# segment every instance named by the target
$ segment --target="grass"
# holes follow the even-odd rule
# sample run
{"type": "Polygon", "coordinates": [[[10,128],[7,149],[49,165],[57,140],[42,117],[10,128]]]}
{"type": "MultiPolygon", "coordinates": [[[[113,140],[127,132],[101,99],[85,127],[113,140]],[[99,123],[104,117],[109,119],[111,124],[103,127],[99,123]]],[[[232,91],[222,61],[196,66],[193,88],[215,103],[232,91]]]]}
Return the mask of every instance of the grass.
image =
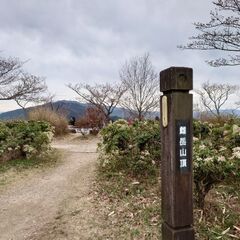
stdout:
{"type": "MultiPolygon", "coordinates": [[[[134,179],[129,176],[122,173],[107,173],[100,172],[97,181],[96,186],[97,190],[96,199],[97,208],[100,207],[105,224],[111,230],[111,236],[104,236],[109,239],[132,239],[136,240],[145,239],[157,240],[161,239],[161,213],[160,211],[161,207],[160,180],[158,179],[134,179]]],[[[227,183],[218,186],[211,190],[207,196],[205,206],[205,211],[194,208],[194,217],[196,240],[210,240],[219,239],[223,240],[240,239],[240,183],[227,183]]]]}
{"type": "Polygon", "coordinates": [[[0,186],[3,186],[10,182],[15,178],[17,177],[18,173],[22,173],[21,172],[25,173],[29,169],[42,169],[51,167],[56,165],[59,161],[60,158],[61,160],[60,154],[57,150],[53,149],[51,151],[39,157],[32,158],[28,159],[25,158],[12,160],[2,163],[0,163],[0,186]]]}
{"type": "Polygon", "coordinates": [[[159,180],[139,181],[121,173],[119,174],[113,174],[112,176],[99,174],[97,181],[97,188],[96,203],[102,210],[103,217],[106,225],[110,228],[110,235],[104,236],[108,239],[151,239],[155,240],[160,239],[160,215],[159,184],[159,180]]]}
{"type": "Polygon", "coordinates": [[[50,152],[40,157],[36,157],[28,159],[24,158],[20,159],[11,160],[0,164],[0,173],[3,173],[13,168],[18,171],[19,171],[34,167],[42,167],[48,165],[48,166],[54,164],[52,163],[56,163],[58,156],[59,158],[59,153],[55,150],[51,150],[50,152]]]}
{"type": "Polygon", "coordinates": [[[206,201],[205,213],[204,216],[200,210],[195,210],[195,222],[197,234],[197,239],[201,240],[214,239],[220,239],[224,240],[231,239],[240,239],[240,187],[240,183],[235,182],[217,186],[216,188],[209,192],[206,201]]]}

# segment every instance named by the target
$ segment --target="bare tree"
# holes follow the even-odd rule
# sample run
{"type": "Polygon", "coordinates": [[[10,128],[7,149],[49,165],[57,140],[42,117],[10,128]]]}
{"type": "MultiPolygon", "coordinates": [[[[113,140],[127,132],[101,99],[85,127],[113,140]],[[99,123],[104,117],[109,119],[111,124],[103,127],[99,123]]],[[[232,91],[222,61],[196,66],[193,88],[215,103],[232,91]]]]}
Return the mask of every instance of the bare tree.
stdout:
{"type": "Polygon", "coordinates": [[[31,75],[24,73],[20,78],[19,76],[19,80],[22,84],[22,94],[14,98],[15,102],[21,107],[26,110],[26,106],[30,103],[32,103],[39,104],[44,102],[46,97],[45,95],[47,90],[47,87],[43,78],[37,76],[31,75]]]}
{"type": "Polygon", "coordinates": [[[110,120],[110,116],[115,108],[119,103],[120,99],[125,91],[125,89],[120,85],[114,84],[113,86],[107,83],[105,84],[96,84],[93,86],[86,84],[75,84],[77,85],[68,84],[68,87],[78,94],[80,97],[80,101],[86,102],[95,107],[103,112],[108,122],[110,120]]]}
{"type": "Polygon", "coordinates": [[[54,102],[55,94],[51,94],[50,92],[47,92],[45,96],[41,98],[41,103],[42,101],[43,105],[46,105],[51,111],[55,111],[54,104],[54,102]]]}
{"type": "Polygon", "coordinates": [[[24,72],[22,68],[23,63],[16,59],[9,58],[9,59],[0,58],[0,100],[14,100],[17,104],[23,108],[25,108],[26,104],[30,102],[34,102],[40,99],[42,93],[46,92],[47,87],[43,78],[32,75],[24,72]]]}
{"type": "MultiPolygon", "coordinates": [[[[1,88],[9,85],[15,82],[17,77],[19,76],[21,72],[21,68],[23,63],[21,62],[17,59],[9,58],[10,59],[5,59],[0,57],[0,84],[1,88]]],[[[4,93],[3,96],[0,96],[1,99],[0,100],[9,100],[13,99],[15,94],[8,94],[6,97],[4,93]]]]}
{"type": "Polygon", "coordinates": [[[198,95],[200,96],[200,100],[204,107],[205,107],[207,111],[211,112],[214,116],[218,117],[221,115],[221,111],[220,111],[231,95],[235,94],[238,91],[239,87],[235,85],[225,84],[217,84],[215,83],[211,84],[208,82],[206,82],[202,84],[202,89],[200,90],[195,90],[198,95]]]}
{"type": "Polygon", "coordinates": [[[40,102],[44,105],[43,106],[49,109],[54,112],[64,115],[67,115],[68,112],[66,108],[64,108],[64,104],[65,105],[63,101],[56,101],[55,98],[56,97],[55,95],[48,92],[42,96],[41,97],[39,101],[40,102]]]}
{"type": "Polygon", "coordinates": [[[230,54],[226,57],[222,57],[211,61],[207,61],[210,65],[215,67],[222,66],[233,66],[240,65],[240,7],[240,0],[218,0],[212,3],[216,6],[215,10],[210,12],[211,20],[207,23],[199,23],[201,22],[194,23],[195,27],[200,33],[197,35],[190,38],[191,41],[185,46],[178,46],[181,48],[186,49],[209,50],[218,50],[223,51],[230,54]]]}
{"type": "Polygon", "coordinates": [[[150,60],[149,53],[139,57],[135,57],[126,62],[123,66],[120,71],[120,78],[124,87],[125,87],[126,91],[122,99],[121,104],[125,109],[127,109],[131,116],[139,119],[140,120],[144,118],[150,111],[155,110],[159,103],[159,85],[158,76],[154,69],[150,60]]]}

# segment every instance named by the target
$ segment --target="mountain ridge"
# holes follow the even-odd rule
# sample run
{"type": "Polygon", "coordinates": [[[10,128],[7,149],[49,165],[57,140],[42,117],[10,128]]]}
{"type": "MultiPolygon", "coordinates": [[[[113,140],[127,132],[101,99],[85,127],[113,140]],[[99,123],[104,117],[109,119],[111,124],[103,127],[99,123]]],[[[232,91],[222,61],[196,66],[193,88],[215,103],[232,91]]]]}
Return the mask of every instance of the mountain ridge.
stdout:
{"type": "MultiPolygon", "coordinates": [[[[90,105],[87,103],[81,103],[77,101],[71,100],[60,100],[55,102],[54,101],[51,105],[50,103],[34,107],[31,107],[27,108],[27,112],[28,111],[37,107],[39,107],[49,105],[51,108],[60,110],[65,113],[68,119],[70,119],[73,115],[76,119],[81,117],[84,115],[85,111],[90,105]]],[[[24,110],[22,109],[15,109],[17,110],[8,111],[0,113],[0,120],[9,120],[22,119],[26,119],[26,114],[24,110]]],[[[125,115],[126,111],[125,109],[120,107],[116,107],[111,115],[112,119],[121,118],[125,118],[126,114],[125,115]]],[[[226,109],[225,109],[221,111],[224,114],[232,114],[234,110],[234,115],[240,116],[240,110],[226,109]]],[[[153,118],[156,116],[159,116],[159,112],[151,112],[150,116],[153,118]]],[[[194,116],[196,119],[199,114],[198,112],[194,112],[194,116]]]]}

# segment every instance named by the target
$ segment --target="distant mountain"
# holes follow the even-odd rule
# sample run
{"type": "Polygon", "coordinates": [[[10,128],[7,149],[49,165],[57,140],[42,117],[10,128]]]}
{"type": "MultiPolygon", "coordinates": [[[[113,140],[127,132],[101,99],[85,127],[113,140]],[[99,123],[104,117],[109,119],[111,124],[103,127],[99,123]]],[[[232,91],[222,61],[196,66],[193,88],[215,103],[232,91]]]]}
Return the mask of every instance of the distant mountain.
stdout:
{"type": "MultiPolygon", "coordinates": [[[[65,114],[69,120],[73,115],[76,119],[84,115],[86,108],[90,106],[88,105],[90,104],[82,103],[76,101],[60,100],[62,101],[57,101],[52,104],[53,105],[47,104],[44,106],[48,106],[65,114]]],[[[24,110],[22,109],[16,109],[16,110],[5,112],[0,114],[0,120],[11,120],[22,119],[26,119],[26,115],[24,110]]],[[[115,108],[111,116],[115,119],[118,118],[124,118],[124,109],[122,108],[115,108]]],[[[32,107],[27,109],[27,111],[34,109],[34,107],[32,107]]]]}
{"type": "Polygon", "coordinates": [[[240,116],[240,110],[228,109],[224,109],[226,110],[222,110],[221,112],[226,115],[228,115],[232,114],[238,116],[240,116]]]}
{"type": "Polygon", "coordinates": [[[21,119],[25,119],[25,114],[23,110],[22,109],[18,109],[16,110],[10,111],[1,113],[0,116],[0,120],[6,120],[21,119]]]}
{"type": "Polygon", "coordinates": [[[57,110],[64,113],[67,117],[69,120],[73,115],[76,119],[84,115],[86,108],[90,106],[88,105],[90,104],[82,103],[75,101],[62,100],[60,101],[55,102],[52,104],[53,109],[57,110]]]}
{"type": "MultiPolygon", "coordinates": [[[[225,109],[220,111],[221,113],[221,115],[227,115],[238,116],[239,118],[240,114],[240,110],[230,109],[225,109]]],[[[197,119],[200,117],[201,113],[196,111],[196,112],[193,113],[193,117],[197,119]]],[[[210,112],[206,112],[204,113],[208,114],[212,115],[211,114],[210,112]]]]}
{"type": "MultiPolygon", "coordinates": [[[[81,103],[76,101],[60,100],[62,101],[57,101],[52,104],[52,106],[48,105],[54,109],[57,109],[65,114],[69,120],[73,115],[76,119],[84,115],[84,113],[87,107],[89,107],[89,104],[83,103],[81,103]]],[[[16,110],[0,113],[0,120],[6,120],[25,119],[26,115],[23,109],[17,109],[16,110]]],[[[127,117],[126,110],[123,108],[115,108],[112,114],[111,115],[112,119],[125,118],[127,117]]],[[[150,113],[149,114],[149,118],[153,119],[157,116],[159,116],[159,112],[152,112],[150,113]]],[[[227,109],[222,111],[225,114],[231,114],[233,113],[233,109],[227,109]]],[[[235,110],[234,113],[235,115],[240,116],[240,110],[235,110]]],[[[194,116],[196,119],[199,115],[199,113],[195,112],[194,111],[194,116]]],[[[28,108],[27,111],[28,111],[34,108],[28,108]]]]}

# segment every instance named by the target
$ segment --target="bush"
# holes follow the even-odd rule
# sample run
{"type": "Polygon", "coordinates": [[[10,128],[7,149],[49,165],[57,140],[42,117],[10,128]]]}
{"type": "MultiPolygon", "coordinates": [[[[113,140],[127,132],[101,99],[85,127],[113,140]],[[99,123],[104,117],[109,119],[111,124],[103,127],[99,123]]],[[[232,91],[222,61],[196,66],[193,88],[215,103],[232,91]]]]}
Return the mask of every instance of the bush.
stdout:
{"type": "Polygon", "coordinates": [[[25,157],[29,158],[33,156],[41,154],[42,152],[46,152],[50,147],[50,143],[53,135],[52,133],[53,129],[49,124],[45,122],[25,121],[13,121],[15,122],[0,123],[0,145],[1,143],[0,150],[0,160],[5,161],[18,158],[19,157],[25,157]]]}
{"type": "MultiPolygon", "coordinates": [[[[106,121],[106,118],[103,112],[99,109],[95,107],[88,107],[85,112],[83,116],[77,120],[75,125],[79,128],[82,129],[86,128],[91,129],[89,133],[93,135],[97,135],[99,131],[103,126],[106,121]]],[[[84,131],[82,131],[83,136],[84,135],[84,131]]]]}
{"type": "Polygon", "coordinates": [[[103,139],[103,143],[99,146],[103,153],[100,164],[101,169],[110,173],[115,172],[123,171],[135,177],[140,176],[156,176],[159,169],[155,166],[160,162],[160,127],[158,122],[154,121],[137,121],[130,125],[124,120],[118,120],[113,123],[102,129],[100,133],[103,139]]]}
{"type": "Polygon", "coordinates": [[[194,178],[196,197],[198,207],[203,208],[204,206],[204,200],[206,195],[213,187],[215,185],[225,180],[237,179],[239,177],[240,147],[240,127],[231,119],[226,122],[216,123],[214,124],[206,122],[202,123],[198,121],[194,121],[194,147],[193,151],[194,153],[193,157],[194,169],[194,178]]]}
{"type": "Polygon", "coordinates": [[[52,109],[40,107],[38,108],[36,108],[28,113],[28,116],[29,120],[40,121],[44,121],[49,122],[53,127],[54,125],[54,135],[56,136],[60,136],[68,133],[68,122],[66,118],[61,114],[51,110],[52,109]]]}
{"type": "MultiPolygon", "coordinates": [[[[194,121],[193,167],[194,171],[195,194],[198,207],[203,208],[206,194],[217,184],[225,180],[228,181],[240,179],[240,124],[238,119],[229,119],[225,122],[208,123],[206,122],[194,121]]],[[[136,121],[131,125],[123,120],[119,120],[101,130],[102,140],[100,147],[102,153],[100,159],[100,170],[108,174],[123,172],[135,176],[155,177],[159,171],[160,155],[160,129],[159,122],[153,121],[136,121]]]]}

